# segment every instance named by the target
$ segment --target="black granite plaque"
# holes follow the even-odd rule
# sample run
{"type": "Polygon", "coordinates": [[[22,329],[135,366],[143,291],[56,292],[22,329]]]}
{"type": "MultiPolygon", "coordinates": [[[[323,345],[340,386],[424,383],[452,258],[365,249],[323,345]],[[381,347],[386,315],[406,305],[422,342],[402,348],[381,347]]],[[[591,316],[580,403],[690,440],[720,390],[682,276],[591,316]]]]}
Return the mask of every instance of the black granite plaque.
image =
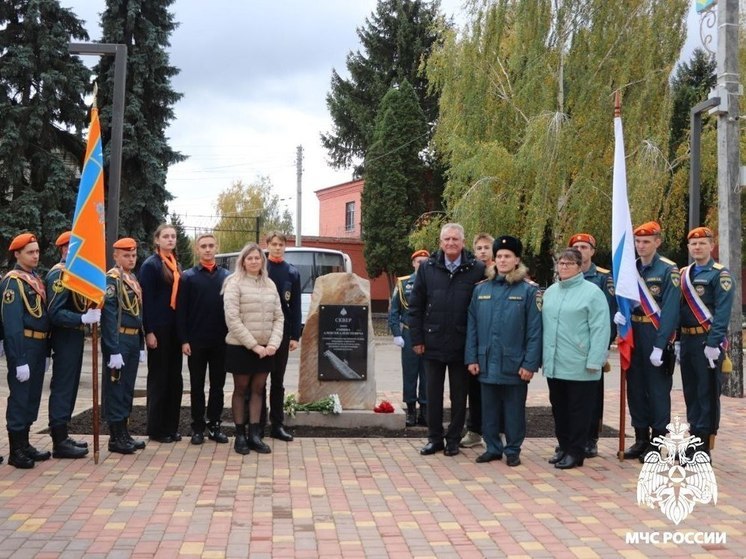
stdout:
{"type": "Polygon", "coordinates": [[[369,306],[359,305],[320,305],[319,309],[318,358],[318,380],[335,381],[364,381],[367,377],[368,317],[369,306]]]}

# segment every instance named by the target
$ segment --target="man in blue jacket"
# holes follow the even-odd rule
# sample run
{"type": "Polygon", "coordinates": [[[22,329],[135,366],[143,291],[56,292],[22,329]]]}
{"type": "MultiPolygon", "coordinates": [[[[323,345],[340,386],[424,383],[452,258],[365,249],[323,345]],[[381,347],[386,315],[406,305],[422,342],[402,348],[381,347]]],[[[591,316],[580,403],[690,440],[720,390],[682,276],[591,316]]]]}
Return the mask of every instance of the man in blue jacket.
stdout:
{"type": "Polygon", "coordinates": [[[526,266],[521,263],[522,244],[518,238],[503,235],[494,241],[495,269],[488,270],[488,280],[479,284],[474,290],[468,312],[468,324],[465,357],[469,372],[480,380],[483,409],[482,416],[482,432],[487,450],[475,460],[479,463],[500,460],[505,452],[508,466],[518,466],[520,462],[520,450],[526,431],[525,408],[528,384],[541,364],[542,332],[541,293],[537,285],[528,279],[526,266]],[[507,440],[504,446],[500,436],[501,425],[507,440]]]}
{"type": "Polygon", "coordinates": [[[459,454],[459,444],[465,421],[468,384],[468,373],[464,359],[467,319],[467,311],[475,284],[484,278],[485,265],[464,249],[464,228],[458,223],[448,223],[442,227],[440,234],[440,249],[424,263],[420,265],[409,301],[409,322],[413,348],[416,354],[424,356],[427,379],[427,403],[428,443],[419,451],[423,455],[430,455],[442,450],[447,457],[459,454]],[[451,420],[444,438],[443,421],[443,401],[446,370],[448,370],[451,405],[451,420]]]}

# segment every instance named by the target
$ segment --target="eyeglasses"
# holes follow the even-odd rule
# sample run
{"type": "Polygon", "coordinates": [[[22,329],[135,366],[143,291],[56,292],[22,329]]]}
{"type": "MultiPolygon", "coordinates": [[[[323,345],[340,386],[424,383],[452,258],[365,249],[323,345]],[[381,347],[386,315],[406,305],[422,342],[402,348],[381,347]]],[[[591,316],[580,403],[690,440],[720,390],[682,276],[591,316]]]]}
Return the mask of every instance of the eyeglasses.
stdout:
{"type": "Polygon", "coordinates": [[[579,265],[575,262],[572,262],[560,261],[556,264],[560,267],[569,267],[576,266],[579,265]]]}

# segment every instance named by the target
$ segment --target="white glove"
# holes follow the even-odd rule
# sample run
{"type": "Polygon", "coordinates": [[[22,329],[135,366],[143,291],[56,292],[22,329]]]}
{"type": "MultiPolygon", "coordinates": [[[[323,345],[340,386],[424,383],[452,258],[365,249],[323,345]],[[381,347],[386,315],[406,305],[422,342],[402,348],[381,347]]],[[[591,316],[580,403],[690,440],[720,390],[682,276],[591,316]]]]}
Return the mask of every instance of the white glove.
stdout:
{"type": "Polygon", "coordinates": [[[674,342],[674,348],[675,358],[677,363],[680,363],[680,354],[681,346],[679,341],[674,342]]]}
{"type": "Polygon", "coordinates": [[[16,367],[16,377],[19,382],[25,382],[29,380],[30,376],[30,369],[28,364],[23,365],[16,367]]]}
{"type": "Polygon", "coordinates": [[[704,351],[705,356],[708,360],[711,368],[716,368],[716,363],[719,357],[721,352],[719,347],[715,347],[705,346],[704,351]]]}
{"type": "Polygon", "coordinates": [[[403,337],[399,336],[395,336],[393,339],[393,343],[400,348],[403,348],[405,344],[403,337]]]}
{"type": "Polygon", "coordinates": [[[146,361],[146,352],[145,350],[141,350],[139,354],[139,362],[141,363],[145,363],[146,361]]]}
{"type": "Polygon", "coordinates": [[[0,357],[4,356],[5,354],[4,345],[2,340],[0,340],[0,357]]]}
{"type": "Polygon", "coordinates": [[[49,371],[50,366],[52,362],[52,359],[48,357],[45,361],[45,373],[49,371]]]}
{"type": "Polygon", "coordinates": [[[101,314],[101,309],[94,309],[92,308],[87,310],[84,314],[81,315],[81,320],[82,324],[92,324],[100,322],[101,314]]]}
{"type": "Polygon", "coordinates": [[[626,317],[621,312],[617,311],[614,316],[613,318],[613,322],[618,325],[621,326],[625,326],[627,322],[626,317]]]}
{"type": "Polygon", "coordinates": [[[650,361],[653,366],[658,367],[662,366],[663,363],[662,358],[662,351],[660,348],[654,347],[652,352],[650,356],[650,361]]]}
{"type": "Polygon", "coordinates": [[[110,356],[110,358],[107,367],[114,369],[120,369],[124,366],[124,362],[121,354],[114,354],[110,356]]]}

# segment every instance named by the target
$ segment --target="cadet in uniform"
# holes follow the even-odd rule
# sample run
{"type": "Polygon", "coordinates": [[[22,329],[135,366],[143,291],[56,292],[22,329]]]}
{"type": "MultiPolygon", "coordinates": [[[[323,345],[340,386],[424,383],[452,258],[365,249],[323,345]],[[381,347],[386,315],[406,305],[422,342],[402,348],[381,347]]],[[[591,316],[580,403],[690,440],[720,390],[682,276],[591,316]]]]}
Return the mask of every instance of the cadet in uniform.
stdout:
{"type": "Polygon", "coordinates": [[[469,306],[465,358],[470,374],[479,380],[482,390],[481,401],[485,404],[482,427],[487,450],[475,460],[479,463],[500,460],[505,452],[507,465],[513,467],[520,465],[520,451],[526,432],[525,412],[528,384],[541,365],[542,345],[542,295],[536,284],[528,279],[528,268],[521,262],[522,244],[520,240],[511,236],[501,236],[492,244],[496,263],[487,270],[487,280],[479,283],[474,289],[469,306]],[[505,434],[505,445],[500,435],[501,428],[505,434]]]}
{"type": "MultiPolygon", "coordinates": [[[[636,262],[637,269],[645,288],[640,287],[641,305],[634,310],[631,317],[634,341],[634,346],[630,368],[627,372],[627,398],[635,434],[635,442],[624,454],[624,458],[638,458],[643,462],[645,454],[653,448],[649,442],[656,436],[666,434],[670,420],[672,377],[663,366],[664,357],[663,352],[674,335],[679,323],[680,289],[680,276],[676,263],[659,255],[656,251],[662,242],[660,225],[655,222],[647,222],[634,230],[636,252],[640,255],[636,262]]],[[[626,323],[623,314],[616,312],[614,322],[622,326],[626,323]]]]}
{"type": "MultiPolygon", "coordinates": [[[[596,239],[588,233],[579,233],[572,236],[568,244],[569,248],[575,248],[581,253],[582,259],[581,269],[585,280],[589,281],[599,287],[605,296],[609,307],[609,315],[612,319],[617,310],[616,300],[614,294],[614,281],[610,270],[595,265],[592,260],[596,249],[596,239]]],[[[603,421],[604,395],[604,374],[597,383],[596,398],[593,404],[587,444],[585,450],[585,458],[592,458],[598,456],[598,440],[603,421]]],[[[611,319],[610,326],[610,333],[609,347],[613,341],[616,335],[615,325],[611,319]]]]}
{"type": "Polygon", "coordinates": [[[136,377],[139,363],[145,361],[144,341],[142,329],[142,290],[133,272],[137,259],[137,242],[131,238],[121,238],[113,244],[115,267],[107,272],[105,301],[101,319],[103,363],[103,373],[104,415],[109,427],[110,436],[108,451],[131,455],[136,450],[145,448],[145,442],[133,439],[128,432],[127,422],[131,411],[136,377]]]}
{"type": "Polygon", "coordinates": [[[9,394],[6,415],[10,446],[9,464],[22,469],[32,468],[36,461],[49,460],[50,452],[40,452],[29,443],[29,434],[32,423],[37,419],[49,351],[48,346],[49,319],[46,304],[46,294],[43,281],[34,271],[39,261],[39,245],[36,237],[31,233],[24,233],[14,238],[8,248],[16,260],[16,266],[5,275],[0,286],[3,295],[2,306],[2,320],[4,331],[4,347],[7,361],[9,394]]]}
{"type": "Polygon", "coordinates": [[[704,444],[696,449],[708,452],[711,448],[711,438],[717,434],[720,416],[721,370],[726,347],[725,342],[733,301],[735,286],[728,269],[713,260],[711,254],[714,247],[713,234],[709,228],[699,227],[690,231],[687,238],[689,254],[695,262],[682,270],[681,280],[683,296],[681,300],[681,318],[680,365],[690,433],[699,437],[704,444]]]}
{"type": "Polygon", "coordinates": [[[100,320],[101,309],[88,309],[88,299],[63,287],[62,279],[69,247],[71,232],[67,230],[57,238],[55,245],[61,250],[61,260],[51,268],[46,277],[46,290],[51,331],[50,343],[53,359],[49,404],[49,423],[53,444],[53,457],[58,458],[82,458],[88,454],[88,443],[76,441],[68,437],[68,425],[71,419],[77,396],[83,359],[85,331],[85,325],[96,323],[100,320]]]}
{"type": "Polygon", "coordinates": [[[426,391],[426,379],[423,360],[422,356],[415,354],[412,348],[411,338],[407,321],[407,314],[409,306],[408,299],[415,281],[417,271],[421,263],[425,262],[430,256],[427,250],[416,250],[410,258],[415,272],[409,275],[399,277],[391,299],[388,320],[388,325],[393,337],[394,344],[401,348],[401,356],[403,387],[403,399],[407,406],[406,419],[406,426],[414,426],[415,424],[426,425],[427,406],[426,391]],[[416,405],[418,401],[420,405],[419,420],[417,416],[416,405]]]}

